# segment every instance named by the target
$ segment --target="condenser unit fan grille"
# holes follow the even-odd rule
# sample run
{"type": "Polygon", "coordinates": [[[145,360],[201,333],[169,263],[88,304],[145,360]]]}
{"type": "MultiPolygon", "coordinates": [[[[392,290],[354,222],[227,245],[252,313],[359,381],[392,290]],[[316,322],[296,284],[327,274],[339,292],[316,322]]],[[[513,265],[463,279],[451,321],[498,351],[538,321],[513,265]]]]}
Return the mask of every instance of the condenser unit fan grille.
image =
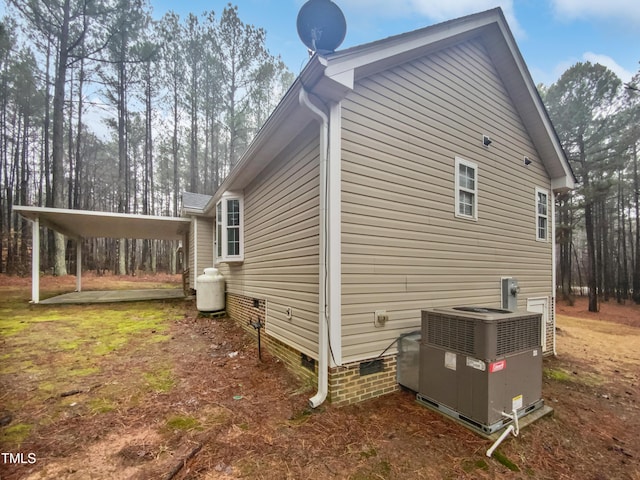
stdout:
{"type": "Polygon", "coordinates": [[[496,354],[500,356],[518,352],[524,350],[540,346],[540,321],[539,316],[530,316],[532,317],[519,318],[501,321],[497,325],[497,335],[496,354]]]}
{"type": "Polygon", "coordinates": [[[465,319],[442,315],[434,315],[429,315],[427,330],[427,337],[426,341],[428,344],[470,355],[474,355],[475,334],[474,321],[471,319],[465,319]]]}

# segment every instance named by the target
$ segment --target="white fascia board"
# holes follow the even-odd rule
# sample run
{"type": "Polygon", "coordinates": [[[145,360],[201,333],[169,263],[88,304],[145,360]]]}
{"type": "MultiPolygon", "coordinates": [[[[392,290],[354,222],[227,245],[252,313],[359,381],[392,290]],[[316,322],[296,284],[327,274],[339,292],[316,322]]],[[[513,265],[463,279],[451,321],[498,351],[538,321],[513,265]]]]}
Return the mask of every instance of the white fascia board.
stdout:
{"type": "MultiPolygon", "coordinates": [[[[547,165],[553,177],[561,173],[559,177],[552,180],[555,181],[562,179],[562,185],[558,187],[559,189],[570,190],[575,188],[575,177],[560,143],[555,129],[552,124],[547,111],[538,92],[527,66],[522,56],[504,17],[501,16],[497,22],[502,37],[509,51],[511,57],[518,71],[526,89],[528,95],[534,107],[537,116],[542,125],[551,145],[553,153],[555,158],[549,160],[556,164],[554,165],[547,165]]],[[[556,191],[555,186],[552,190],[556,191]]]]}
{"type": "Polygon", "coordinates": [[[341,73],[379,63],[381,69],[385,68],[385,63],[394,64],[398,62],[398,58],[403,58],[407,55],[412,56],[421,56],[426,49],[441,42],[445,42],[449,40],[470,35],[475,31],[497,21],[500,15],[491,11],[485,13],[452,21],[373,42],[360,47],[355,47],[329,55],[324,61],[327,66],[327,76],[334,77],[341,73]]]}

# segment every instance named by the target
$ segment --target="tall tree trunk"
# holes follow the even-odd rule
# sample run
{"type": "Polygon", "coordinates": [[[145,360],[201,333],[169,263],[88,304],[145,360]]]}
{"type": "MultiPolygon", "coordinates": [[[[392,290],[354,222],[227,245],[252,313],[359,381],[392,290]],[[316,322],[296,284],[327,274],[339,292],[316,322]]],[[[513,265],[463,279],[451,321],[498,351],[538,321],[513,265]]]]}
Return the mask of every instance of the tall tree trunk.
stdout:
{"type": "Polygon", "coordinates": [[[604,199],[600,199],[597,203],[597,209],[598,213],[597,218],[598,231],[597,258],[598,264],[597,271],[600,272],[600,278],[599,293],[604,295],[604,301],[609,302],[611,291],[611,279],[612,251],[610,247],[609,238],[608,218],[604,199]]]}
{"type": "MultiPolygon", "coordinates": [[[[174,83],[173,100],[173,125],[172,146],[173,168],[173,216],[178,216],[178,198],[180,194],[179,173],[179,124],[178,126],[179,118],[179,101],[178,86],[174,83]]],[[[175,273],[175,266],[172,272],[175,273]]]]}
{"type": "Polygon", "coordinates": [[[598,281],[599,273],[597,267],[596,253],[597,248],[595,236],[594,215],[594,205],[595,201],[591,188],[590,173],[587,166],[586,159],[585,147],[583,138],[580,138],[578,146],[579,150],[579,159],[580,163],[583,167],[583,179],[584,189],[587,194],[585,197],[585,228],[587,240],[588,274],[588,289],[589,305],[588,310],[594,312],[598,312],[598,281]]]}
{"type": "Polygon", "coordinates": [[[557,224],[557,241],[559,245],[559,275],[562,297],[565,301],[569,301],[571,296],[571,227],[569,217],[569,213],[570,207],[569,203],[570,199],[570,194],[566,194],[559,197],[559,202],[557,214],[559,218],[557,224]]]}
{"type": "Polygon", "coordinates": [[[82,193],[82,180],[81,175],[83,166],[82,155],[82,139],[83,129],[82,125],[83,111],[83,94],[84,78],[85,74],[84,69],[84,59],[81,59],[79,69],[78,94],[78,109],[77,116],[75,162],[74,191],[72,202],[72,208],[76,209],[80,209],[80,197],[82,193]]]}
{"type": "Polygon", "coordinates": [[[638,159],[637,144],[634,142],[632,151],[633,157],[633,169],[634,175],[633,182],[634,188],[635,224],[635,259],[633,273],[633,300],[636,304],[640,304],[640,220],[640,181],[638,171],[638,159]]]}
{"type": "MultiPolygon", "coordinates": [[[[151,62],[150,60],[145,63],[145,121],[144,160],[143,201],[143,214],[148,215],[152,213],[153,191],[153,176],[152,121],[151,68],[151,62]]],[[[144,239],[142,245],[141,264],[143,270],[148,271],[151,266],[151,240],[144,239]]]]}
{"type": "MultiPolygon", "coordinates": [[[[64,108],[66,75],[67,71],[70,12],[70,0],[64,0],[62,24],[60,33],[58,57],[54,87],[53,110],[52,175],[52,192],[53,206],[59,208],[65,208],[64,183],[64,108]]],[[[60,276],[67,275],[65,260],[65,240],[62,234],[54,232],[54,274],[60,276]]]]}
{"type": "Polygon", "coordinates": [[[621,168],[619,171],[619,184],[618,207],[618,219],[619,243],[619,268],[620,270],[619,275],[620,281],[618,282],[619,300],[623,303],[628,298],[629,292],[628,259],[627,248],[626,227],[624,205],[623,172],[621,168]]]}
{"type": "MultiPolygon", "coordinates": [[[[52,172],[51,167],[50,138],[50,128],[51,124],[50,111],[51,98],[50,91],[50,83],[51,55],[52,43],[50,34],[47,38],[46,64],[45,71],[45,104],[43,134],[43,158],[44,170],[45,192],[45,201],[44,205],[47,207],[53,207],[53,195],[51,181],[52,172]]],[[[46,250],[47,254],[45,257],[46,260],[42,266],[48,269],[54,262],[54,258],[50,256],[55,250],[55,241],[51,231],[47,229],[43,239],[47,246],[46,250]]]]}
{"type": "MultiPolygon", "coordinates": [[[[23,142],[21,156],[19,202],[22,206],[27,204],[29,185],[28,187],[29,172],[27,158],[28,157],[30,120],[29,114],[25,113],[23,120],[23,142]]],[[[28,271],[28,267],[29,259],[27,246],[29,242],[28,227],[28,223],[26,219],[20,218],[20,230],[21,234],[20,245],[20,253],[19,272],[22,274],[28,271]]]]}
{"type": "MultiPolygon", "coordinates": [[[[123,35],[120,61],[118,65],[117,105],[118,119],[117,129],[118,133],[118,213],[129,213],[128,202],[128,178],[129,174],[128,163],[126,133],[126,78],[124,53],[126,44],[125,36],[123,35]]],[[[127,244],[126,239],[120,239],[118,251],[117,274],[121,275],[126,274],[127,268],[127,244]]]]}
{"type": "Polygon", "coordinates": [[[73,116],[74,110],[73,106],[74,90],[74,69],[71,67],[68,98],[70,99],[67,115],[68,113],[68,119],[67,123],[68,129],[68,134],[67,157],[69,166],[67,184],[67,208],[72,209],[73,204],[75,169],[74,165],[75,159],[74,149],[73,116]]]}
{"type": "MultiPolygon", "coordinates": [[[[8,105],[7,94],[0,97],[1,102],[0,117],[0,273],[6,272],[5,265],[5,234],[8,238],[9,226],[9,221],[5,222],[5,202],[7,205],[11,202],[1,194],[3,186],[6,184],[2,179],[6,179],[6,167],[8,159],[8,141],[9,137],[7,125],[7,111],[8,105]]],[[[0,77],[2,91],[6,93],[8,84],[8,75],[5,75],[3,65],[3,73],[0,77]]]]}

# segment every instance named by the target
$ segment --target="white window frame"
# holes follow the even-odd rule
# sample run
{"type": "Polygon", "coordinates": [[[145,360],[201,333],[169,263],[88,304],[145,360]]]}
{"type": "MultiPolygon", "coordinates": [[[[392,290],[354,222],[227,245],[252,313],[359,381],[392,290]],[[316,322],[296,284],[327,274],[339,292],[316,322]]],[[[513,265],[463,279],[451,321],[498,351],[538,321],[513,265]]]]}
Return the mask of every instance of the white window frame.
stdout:
{"type": "Polygon", "coordinates": [[[475,163],[456,156],[455,161],[455,203],[454,207],[455,217],[463,219],[477,221],[478,217],[478,165],[475,163]],[[460,170],[461,165],[474,170],[474,189],[469,189],[468,187],[461,185],[460,170]],[[466,192],[473,195],[472,211],[472,215],[461,213],[459,208],[460,202],[461,192],[466,192]]]}
{"type": "Polygon", "coordinates": [[[214,234],[214,250],[216,258],[216,263],[226,263],[243,262],[244,258],[244,204],[242,195],[230,193],[225,193],[216,205],[216,226],[214,234]],[[229,254],[228,247],[229,229],[238,229],[238,241],[239,243],[238,254],[229,254]],[[238,201],[239,213],[238,225],[228,225],[228,208],[231,201],[238,201]]]}
{"type": "Polygon", "coordinates": [[[548,190],[542,188],[536,187],[535,190],[535,235],[536,241],[543,242],[549,242],[549,194],[548,190]],[[540,212],[540,208],[541,204],[539,201],[539,195],[544,193],[546,200],[544,207],[545,212],[544,214],[540,212]],[[540,218],[545,220],[544,232],[544,236],[540,236],[540,218]]]}

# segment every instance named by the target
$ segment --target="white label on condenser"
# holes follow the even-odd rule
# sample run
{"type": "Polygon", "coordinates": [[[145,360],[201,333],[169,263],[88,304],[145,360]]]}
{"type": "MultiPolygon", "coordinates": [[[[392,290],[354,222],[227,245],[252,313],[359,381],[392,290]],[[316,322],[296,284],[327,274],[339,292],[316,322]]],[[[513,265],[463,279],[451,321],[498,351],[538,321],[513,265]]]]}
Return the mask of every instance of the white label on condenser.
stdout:
{"type": "Polygon", "coordinates": [[[522,395],[518,395],[518,396],[512,398],[512,410],[517,410],[523,407],[523,397],[522,395]]]}
{"type": "Polygon", "coordinates": [[[466,365],[469,367],[483,371],[487,370],[486,369],[486,365],[484,361],[470,357],[466,357],[466,365]]]}
{"type": "Polygon", "coordinates": [[[452,370],[456,370],[456,353],[450,352],[445,352],[445,356],[444,363],[445,367],[452,370]]]}
{"type": "Polygon", "coordinates": [[[533,350],[533,355],[534,357],[538,355],[538,350],[536,349],[533,350]]]}

